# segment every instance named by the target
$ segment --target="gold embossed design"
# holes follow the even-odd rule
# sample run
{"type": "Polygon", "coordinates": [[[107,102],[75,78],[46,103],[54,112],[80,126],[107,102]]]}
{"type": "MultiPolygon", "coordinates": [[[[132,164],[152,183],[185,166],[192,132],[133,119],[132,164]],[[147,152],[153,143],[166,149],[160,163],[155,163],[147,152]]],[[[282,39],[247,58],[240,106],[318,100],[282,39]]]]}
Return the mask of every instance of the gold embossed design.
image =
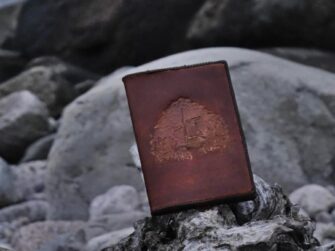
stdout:
{"type": "Polygon", "coordinates": [[[228,128],[222,117],[206,109],[203,105],[186,98],[180,98],[175,101],[164,111],[162,113],[157,123],[154,127],[154,131],[150,141],[152,154],[158,162],[162,162],[172,160],[192,160],[195,154],[204,154],[215,151],[221,151],[227,147],[229,139],[229,135],[228,128]]]}

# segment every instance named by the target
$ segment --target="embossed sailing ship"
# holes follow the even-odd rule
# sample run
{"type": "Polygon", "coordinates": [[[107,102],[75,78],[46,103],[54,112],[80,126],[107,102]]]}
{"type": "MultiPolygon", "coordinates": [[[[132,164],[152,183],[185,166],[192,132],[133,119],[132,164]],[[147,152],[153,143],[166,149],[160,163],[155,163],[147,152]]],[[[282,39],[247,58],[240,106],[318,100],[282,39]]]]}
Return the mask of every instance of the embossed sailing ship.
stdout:
{"type": "Polygon", "coordinates": [[[179,98],[170,105],[162,114],[154,128],[154,133],[150,142],[151,146],[151,152],[155,157],[157,161],[178,160],[192,160],[196,154],[205,154],[209,152],[222,150],[227,147],[229,138],[228,128],[222,117],[208,110],[202,105],[187,98],[179,98]]]}

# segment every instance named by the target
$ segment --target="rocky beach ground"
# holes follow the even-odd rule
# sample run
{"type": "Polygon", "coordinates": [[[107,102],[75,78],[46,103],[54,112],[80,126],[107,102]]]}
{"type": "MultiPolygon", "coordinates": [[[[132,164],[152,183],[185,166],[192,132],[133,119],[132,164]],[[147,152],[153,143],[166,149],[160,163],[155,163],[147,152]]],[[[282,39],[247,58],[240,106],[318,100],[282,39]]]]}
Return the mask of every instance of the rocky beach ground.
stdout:
{"type": "Polygon", "coordinates": [[[218,1],[208,0],[186,1],[132,1],[127,5],[122,1],[100,0],[95,1],[55,0],[35,0],[19,1],[11,0],[0,6],[0,128],[0,250],[33,251],[189,250],[313,250],[320,251],[335,250],[335,55],[333,51],[335,19],[330,17],[335,10],[335,4],[326,0],[316,2],[310,1],[251,1],[247,4],[242,1],[218,1]],[[191,210],[159,217],[151,217],[146,193],[141,173],[122,77],[134,72],[213,61],[226,60],[229,66],[256,183],[257,197],[252,201],[191,210]],[[237,10],[245,14],[237,16],[230,14],[237,10]],[[254,47],[247,49],[232,47],[226,45],[254,47]],[[292,17],[292,10],[300,15],[292,17]],[[319,23],[328,24],[317,28],[319,23]]]}

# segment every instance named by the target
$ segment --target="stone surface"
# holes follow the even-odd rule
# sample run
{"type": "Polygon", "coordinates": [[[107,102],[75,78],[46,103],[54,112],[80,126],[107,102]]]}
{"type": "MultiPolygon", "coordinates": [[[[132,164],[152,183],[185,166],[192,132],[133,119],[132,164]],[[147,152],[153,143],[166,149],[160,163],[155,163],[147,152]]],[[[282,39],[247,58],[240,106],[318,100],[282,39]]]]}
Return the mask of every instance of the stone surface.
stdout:
{"type": "Polygon", "coordinates": [[[44,104],[34,95],[27,91],[20,91],[9,95],[1,99],[0,100],[0,156],[9,161],[17,161],[21,156],[27,146],[39,138],[44,136],[49,132],[48,116],[48,112],[44,104]]]}
{"type": "Polygon", "coordinates": [[[8,245],[1,243],[0,244],[0,251],[13,251],[13,249],[8,245]]]}
{"type": "Polygon", "coordinates": [[[81,228],[80,230],[72,232],[71,231],[57,235],[50,239],[45,241],[43,244],[37,251],[83,251],[86,243],[85,234],[84,232],[81,228]]]}
{"type": "Polygon", "coordinates": [[[329,211],[322,211],[318,213],[314,216],[315,221],[318,222],[325,223],[329,223],[333,222],[333,218],[331,214],[330,215],[329,211]]]}
{"type": "Polygon", "coordinates": [[[22,163],[37,160],[46,160],[55,138],[55,134],[51,134],[49,135],[44,137],[38,140],[29,146],[26,150],[20,162],[22,163]]]}
{"type": "Polygon", "coordinates": [[[331,251],[335,250],[335,242],[331,242],[329,243],[324,245],[320,247],[318,247],[314,250],[317,251],[331,251]]]}
{"type": "Polygon", "coordinates": [[[141,207],[142,211],[147,212],[149,215],[150,211],[150,210],[148,198],[146,191],[142,191],[139,193],[140,195],[141,204],[142,208],[141,207]]]}
{"type": "Polygon", "coordinates": [[[88,80],[81,82],[76,85],[75,86],[75,90],[77,95],[79,96],[83,94],[92,88],[96,83],[96,82],[91,80],[88,80]]]}
{"type": "Polygon", "coordinates": [[[25,56],[34,57],[38,55],[53,54],[59,55],[75,63],[97,71],[109,72],[117,67],[132,64],[139,64],[173,52],[183,46],[180,41],[184,36],[189,20],[205,0],[179,0],[153,1],[146,0],[142,1],[106,0],[86,1],[66,0],[56,1],[50,0],[28,0],[23,7],[19,18],[15,41],[18,49],[23,52],[25,56]],[[140,30],[134,27],[141,27],[140,30]]]}
{"type": "Polygon", "coordinates": [[[57,132],[61,122],[61,117],[58,119],[52,118],[54,117],[49,117],[49,122],[48,120],[49,124],[51,133],[57,132]]]}
{"type": "Polygon", "coordinates": [[[120,84],[114,85],[109,85],[109,78],[100,80],[95,88],[78,98],[66,108],[62,117],[62,122],[48,159],[48,200],[52,203],[50,215],[51,219],[87,219],[89,205],[92,199],[98,195],[105,192],[112,186],[127,184],[139,188],[143,187],[143,183],[136,169],[128,166],[131,157],[128,150],[134,139],[125,94],[123,88],[120,84]]]}
{"type": "Polygon", "coordinates": [[[73,222],[59,221],[46,221],[44,222],[39,222],[30,224],[19,229],[14,235],[12,239],[12,244],[13,248],[17,251],[34,251],[38,250],[44,246],[48,242],[56,238],[65,234],[74,233],[82,229],[86,223],[77,221],[73,222]]]}
{"type": "Polygon", "coordinates": [[[298,189],[291,193],[289,197],[292,203],[296,204],[303,208],[310,217],[315,219],[318,213],[324,212],[328,212],[332,211],[335,207],[335,196],[332,194],[325,188],[321,186],[313,184],[309,184],[298,189]]]}
{"type": "Polygon", "coordinates": [[[146,212],[141,211],[137,210],[138,211],[133,211],[121,213],[116,213],[99,217],[91,220],[88,223],[88,225],[86,231],[86,235],[88,239],[110,232],[115,231],[133,226],[135,222],[148,216],[148,213],[146,212]]]}
{"type": "Polygon", "coordinates": [[[18,220],[19,218],[24,217],[30,220],[31,221],[41,221],[45,219],[46,218],[46,214],[48,207],[48,203],[44,201],[30,201],[26,202],[17,204],[4,208],[0,210],[0,223],[11,222],[18,220]]]}
{"type": "Polygon", "coordinates": [[[13,36],[17,23],[17,19],[23,2],[25,0],[4,0],[6,1],[1,1],[0,6],[0,45],[2,45],[5,40],[6,39],[11,36],[13,36]]]}
{"type": "Polygon", "coordinates": [[[123,185],[121,186],[115,186],[110,189],[104,194],[97,196],[92,202],[90,206],[90,219],[94,219],[106,215],[126,212],[133,211],[139,208],[140,202],[139,195],[135,188],[127,185],[123,185]]]}
{"type": "Polygon", "coordinates": [[[81,82],[88,80],[96,80],[100,78],[100,76],[85,69],[83,69],[77,66],[64,61],[59,58],[52,56],[44,56],[42,57],[34,58],[34,59],[30,61],[26,67],[28,68],[26,69],[34,68],[40,66],[46,67],[51,70],[52,70],[53,73],[58,75],[73,85],[75,85],[81,82]]]}
{"type": "Polygon", "coordinates": [[[105,248],[109,247],[118,243],[119,241],[128,236],[134,232],[134,227],[129,227],[131,228],[127,228],[116,231],[111,232],[94,238],[90,240],[87,244],[85,248],[85,251],[100,251],[105,248]]]}
{"type": "Polygon", "coordinates": [[[316,226],[314,234],[315,238],[316,238],[322,243],[328,243],[335,240],[335,225],[331,223],[316,223],[316,226]]]}
{"type": "Polygon", "coordinates": [[[335,33],[335,19],[333,15],[335,8],[335,3],[331,0],[323,0],[319,1],[309,0],[302,1],[296,0],[286,0],[282,1],[272,0],[253,0],[249,1],[237,0],[229,0],[225,1],[215,0],[207,0],[190,22],[190,25],[186,35],[190,43],[194,46],[232,45],[237,46],[248,47],[252,46],[256,47],[276,45],[289,46],[294,46],[319,47],[323,48],[334,49],[335,33]]]}
{"type": "Polygon", "coordinates": [[[18,166],[10,166],[0,159],[0,208],[6,206],[16,203],[29,200],[44,198],[40,195],[44,192],[45,187],[46,165],[46,161],[35,161],[22,164],[18,166]]]}
{"type": "Polygon", "coordinates": [[[76,217],[86,218],[88,205],[92,199],[114,185],[129,184],[137,188],[141,181],[135,170],[129,151],[134,139],[123,84],[120,78],[127,74],[139,71],[226,59],[229,63],[230,71],[249,151],[253,171],[261,175],[271,183],[277,182],[283,186],[286,191],[291,191],[308,183],[331,184],[335,175],[334,169],[335,125],[334,111],[335,107],[335,75],[321,70],[301,65],[266,54],[248,50],[232,48],[214,48],[190,51],[170,56],[102,79],[97,85],[66,108],[60,129],[49,157],[48,192],[51,203],[51,217],[61,219],[76,217]],[[61,209],[68,208],[67,214],[61,209]]]}
{"type": "Polygon", "coordinates": [[[129,151],[131,155],[132,160],[132,164],[141,171],[141,164],[139,156],[138,147],[137,149],[137,144],[135,143],[133,143],[129,149],[129,151]]]}
{"type": "Polygon", "coordinates": [[[335,105],[335,75],[318,69],[301,65],[261,53],[248,50],[231,48],[212,48],[197,50],[181,53],[157,60],[131,70],[118,76],[111,77],[108,85],[122,85],[121,79],[123,75],[139,71],[225,59],[229,64],[232,81],[247,142],[250,157],[253,170],[270,182],[279,182],[288,192],[308,183],[332,184],[334,172],[334,153],[331,149],[335,148],[335,119],[334,115],[335,105]]]}
{"type": "Polygon", "coordinates": [[[288,208],[291,204],[286,197],[282,192],[281,188],[277,184],[272,186],[259,177],[254,174],[254,180],[257,197],[253,200],[232,204],[229,206],[235,215],[237,223],[242,224],[247,222],[268,219],[275,215],[285,215],[288,208]]]}
{"type": "Polygon", "coordinates": [[[29,224],[33,222],[42,221],[46,219],[47,212],[48,208],[48,203],[43,201],[31,201],[9,206],[0,210],[0,242],[11,243],[11,239],[13,235],[13,233],[21,227],[25,225],[29,224]]]}
{"type": "Polygon", "coordinates": [[[17,91],[28,90],[33,93],[42,101],[46,104],[52,116],[58,116],[61,112],[63,107],[75,98],[75,91],[69,82],[64,79],[58,74],[51,69],[43,66],[36,66],[38,67],[31,68],[12,78],[8,80],[0,85],[0,98],[17,91]]]}
{"type": "Polygon", "coordinates": [[[331,51],[327,51],[308,48],[292,48],[276,47],[272,48],[261,49],[261,51],[280,57],[294,61],[303,64],[326,70],[335,73],[335,53],[331,51]]]}
{"type": "MultiPolygon", "coordinates": [[[[99,239],[98,236],[109,233],[114,236],[111,232],[130,227],[137,221],[144,218],[148,215],[148,212],[142,210],[143,206],[147,202],[141,198],[138,192],[133,187],[126,185],[119,186],[114,186],[105,193],[96,197],[91,203],[89,213],[90,211],[90,217],[86,231],[86,236],[87,240],[97,237],[98,239],[92,243],[95,248],[100,242],[107,243],[106,236],[99,239]]],[[[94,247],[90,246],[90,250],[94,247]]],[[[115,237],[119,236],[117,233],[115,237]]]]}
{"type": "Polygon", "coordinates": [[[18,27],[14,41],[11,47],[23,52],[25,56],[32,57],[39,55],[57,55],[97,71],[109,72],[117,67],[130,64],[135,65],[163,56],[183,50],[196,47],[223,46],[269,47],[278,45],[327,48],[333,50],[335,38],[334,34],[335,20],[333,16],[335,6],[332,0],[307,1],[291,0],[254,0],[250,1],[234,0],[211,0],[181,1],[171,0],[154,3],[148,0],[127,2],[123,0],[113,1],[114,0],[81,1],[79,5],[75,0],[63,0],[56,3],[51,0],[29,0],[23,7],[18,23],[18,27]],[[133,27],[141,27],[140,31],[133,27]],[[34,15],[34,19],[29,18],[34,15]]]}
{"type": "Polygon", "coordinates": [[[4,206],[6,206],[17,201],[17,195],[15,191],[15,180],[16,178],[11,167],[0,157],[0,208],[4,206]]]}
{"type": "Polygon", "coordinates": [[[6,80],[20,73],[23,69],[26,62],[26,60],[22,58],[18,52],[4,50],[0,48],[0,85],[6,80]]]}
{"type": "Polygon", "coordinates": [[[267,184],[259,177],[255,176],[255,184],[257,188],[257,196],[256,200],[232,205],[233,207],[226,205],[222,205],[205,209],[184,211],[179,213],[147,218],[135,225],[135,232],[128,237],[112,247],[104,249],[105,251],[126,250],[216,250],[290,250],[311,250],[318,245],[317,241],[312,237],[313,227],[308,218],[299,214],[291,204],[278,186],[272,187],[267,184]],[[241,217],[241,215],[251,215],[251,218],[241,217]],[[239,213],[235,213],[236,208],[239,208],[239,213]]]}
{"type": "Polygon", "coordinates": [[[28,200],[33,199],[37,196],[45,191],[45,186],[47,171],[47,161],[33,161],[31,162],[23,163],[17,166],[13,166],[12,168],[14,172],[16,180],[15,181],[15,189],[20,200],[28,200]]]}

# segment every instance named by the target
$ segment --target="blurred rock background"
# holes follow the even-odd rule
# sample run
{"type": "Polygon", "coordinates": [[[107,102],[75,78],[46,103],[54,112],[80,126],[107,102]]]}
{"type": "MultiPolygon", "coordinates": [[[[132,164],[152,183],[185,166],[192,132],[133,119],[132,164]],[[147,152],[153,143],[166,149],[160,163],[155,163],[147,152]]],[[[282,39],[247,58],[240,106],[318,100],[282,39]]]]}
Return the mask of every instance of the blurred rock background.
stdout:
{"type": "Polygon", "coordinates": [[[162,1],[142,0],[1,0],[0,8],[0,248],[21,251],[75,251],[98,251],[114,245],[110,250],[172,250],[176,248],[187,250],[281,250],[334,250],[335,230],[335,2],[331,0],[222,0],[166,0],[162,1]],[[150,215],[144,185],[141,177],[126,97],[121,79],[124,75],[138,71],[218,60],[228,61],[250,156],[253,171],[257,175],[258,197],[253,201],[231,205],[223,205],[206,210],[195,210],[160,218],[149,218],[139,222],[133,229],[133,223],[150,215]]]}

